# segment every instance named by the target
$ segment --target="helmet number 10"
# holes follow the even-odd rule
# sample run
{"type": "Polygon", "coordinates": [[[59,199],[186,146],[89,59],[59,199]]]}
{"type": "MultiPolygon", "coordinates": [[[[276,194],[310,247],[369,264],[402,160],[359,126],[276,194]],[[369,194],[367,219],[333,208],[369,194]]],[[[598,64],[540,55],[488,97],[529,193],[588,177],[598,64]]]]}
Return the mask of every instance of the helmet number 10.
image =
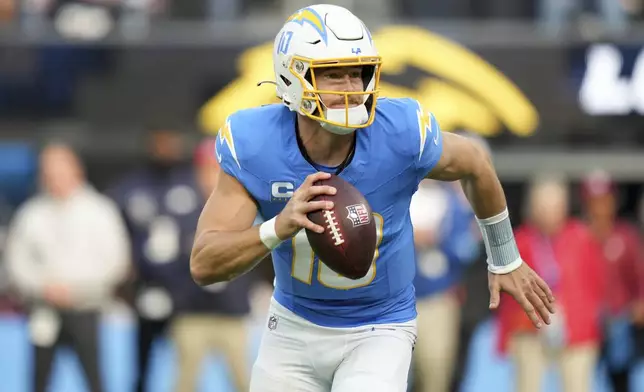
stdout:
{"type": "Polygon", "coordinates": [[[280,39],[278,45],[278,53],[286,54],[288,51],[293,34],[293,32],[291,31],[285,31],[281,33],[280,39]]]}

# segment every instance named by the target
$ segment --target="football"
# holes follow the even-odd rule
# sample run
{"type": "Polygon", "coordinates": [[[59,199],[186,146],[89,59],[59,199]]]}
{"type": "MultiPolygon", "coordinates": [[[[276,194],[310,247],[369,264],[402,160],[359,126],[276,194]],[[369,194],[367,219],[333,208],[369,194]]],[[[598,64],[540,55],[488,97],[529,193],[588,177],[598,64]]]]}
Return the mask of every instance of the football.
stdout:
{"type": "Polygon", "coordinates": [[[306,230],[308,240],[314,252],[323,263],[338,274],[354,280],[364,277],[368,272],[372,262],[377,244],[376,227],[370,206],[365,198],[354,186],[338,176],[333,175],[327,180],[318,181],[315,185],[328,185],[337,188],[336,195],[321,195],[312,200],[328,200],[334,202],[334,208],[330,210],[322,210],[309,213],[308,217],[312,222],[325,228],[324,233],[318,233],[306,230]]]}

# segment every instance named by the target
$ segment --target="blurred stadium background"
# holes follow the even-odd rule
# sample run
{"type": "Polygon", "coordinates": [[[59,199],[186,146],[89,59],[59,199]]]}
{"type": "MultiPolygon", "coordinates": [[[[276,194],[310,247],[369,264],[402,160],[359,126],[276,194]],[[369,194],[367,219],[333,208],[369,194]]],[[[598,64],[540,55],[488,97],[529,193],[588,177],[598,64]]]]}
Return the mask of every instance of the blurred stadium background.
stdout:
{"type": "MultiPolygon", "coordinates": [[[[51,141],[65,141],[77,152],[86,169],[88,181],[128,210],[118,184],[151,164],[150,134],[179,133],[175,165],[191,177],[192,167],[207,164],[196,146],[217,132],[227,114],[237,109],[274,102],[273,88],[255,84],[272,78],[271,50],[273,37],[287,16],[309,2],[287,0],[0,0],[0,256],[17,209],[38,190],[38,156],[41,148],[51,141]]],[[[616,184],[619,215],[634,226],[643,227],[644,139],[644,10],[642,0],[565,1],[533,0],[347,0],[328,2],[349,7],[369,25],[384,60],[382,80],[383,96],[413,96],[434,112],[445,131],[465,131],[485,137],[506,190],[514,225],[523,224],[527,190],[535,175],[552,172],[567,179],[572,216],[584,215],[580,187],[589,170],[604,169],[616,184]]],[[[174,391],[179,365],[169,324],[181,309],[169,288],[175,311],[168,310],[163,298],[142,305],[145,289],[164,287],[163,279],[144,278],[136,250],[153,242],[163,250],[177,233],[165,230],[152,242],[152,227],[130,238],[134,248],[129,277],[124,278],[110,300],[102,304],[98,347],[100,371],[105,391],[133,391],[138,377],[139,322],[142,318],[168,322],[144,325],[161,328],[150,354],[147,391],[174,391]]],[[[479,251],[476,262],[465,265],[455,285],[460,293],[461,342],[455,373],[461,392],[514,391],[516,369],[511,359],[498,351],[498,319],[488,312],[485,266],[479,251]]],[[[29,308],[7,268],[0,269],[0,391],[17,392],[31,390],[33,361],[28,324],[29,308]]],[[[232,310],[221,304],[192,312],[242,316],[247,329],[248,367],[252,361],[264,320],[272,270],[269,263],[242,289],[248,303],[232,310]]],[[[70,350],[62,350],[53,365],[50,391],[87,391],[79,363],[70,350]]],[[[225,356],[214,350],[199,370],[199,391],[233,391],[233,376],[225,356]]],[[[593,383],[595,391],[610,391],[605,361],[597,360],[593,383]]],[[[634,353],[630,378],[632,391],[644,391],[644,373],[634,353]]],[[[542,391],[560,391],[557,373],[549,370],[542,391]]],[[[174,259],[186,272],[190,237],[174,259]]],[[[193,199],[175,191],[179,211],[193,199]]],[[[639,268],[638,286],[644,294],[644,268],[639,268]]],[[[211,334],[226,333],[215,320],[211,334]]],[[[182,220],[184,228],[196,223],[195,216],[182,220]]],[[[627,348],[635,346],[625,333],[621,339],[627,348]]],[[[597,345],[613,336],[605,329],[597,345]]],[[[166,268],[167,260],[145,268],[166,268]]],[[[143,201],[132,209],[146,209],[143,201]]]]}

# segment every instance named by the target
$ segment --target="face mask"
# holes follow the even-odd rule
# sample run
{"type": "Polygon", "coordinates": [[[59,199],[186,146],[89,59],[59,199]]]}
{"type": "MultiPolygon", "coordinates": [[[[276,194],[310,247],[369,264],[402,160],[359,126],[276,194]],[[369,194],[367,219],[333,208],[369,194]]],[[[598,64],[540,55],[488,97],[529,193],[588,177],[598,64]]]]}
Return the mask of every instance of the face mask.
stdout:
{"type": "MultiPolygon", "coordinates": [[[[360,125],[364,124],[368,121],[369,117],[366,106],[364,104],[347,109],[331,109],[325,108],[325,118],[334,122],[345,123],[348,111],[348,123],[351,124],[360,125]]],[[[332,133],[340,135],[346,135],[354,132],[355,128],[340,126],[324,122],[320,122],[322,127],[332,133]]]]}

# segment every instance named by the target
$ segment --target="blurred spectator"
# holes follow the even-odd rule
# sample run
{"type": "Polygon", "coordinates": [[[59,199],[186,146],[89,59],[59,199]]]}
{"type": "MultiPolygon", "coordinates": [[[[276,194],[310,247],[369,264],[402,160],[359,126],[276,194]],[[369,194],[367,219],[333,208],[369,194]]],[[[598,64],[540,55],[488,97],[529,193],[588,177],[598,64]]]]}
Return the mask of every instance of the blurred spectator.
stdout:
{"type": "Polygon", "coordinates": [[[450,388],[458,351],[460,323],[460,308],[459,287],[463,264],[470,262],[479,254],[478,237],[475,230],[473,213],[458,182],[445,184],[424,179],[411,200],[410,213],[413,224],[417,258],[417,266],[414,284],[416,289],[418,316],[418,339],[414,353],[415,369],[420,388],[414,386],[415,391],[448,392],[450,388]]]}
{"type": "Polygon", "coordinates": [[[634,341],[632,319],[637,313],[636,305],[644,300],[644,282],[640,278],[639,271],[642,258],[637,227],[617,217],[618,208],[617,201],[617,188],[607,173],[600,171],[594,171],[587,176],[582,185],[582,197],[585,216],[592,233],[601,245],[606,264],[607,287],[606,294],[607,307],[605,317],[605,343],[603,353],[603,358],[607,366],[610,382],[614,392],[628,392],[630,376],[634,367],[634,341]]]}
{"type": "Polygon", "coordinates": [[[0,191],[0,312],[10,311],[13,306],[12,296],[10,290],[10,282],[5,263],[4,264],[5,259],[4,255],[5,253],[6,239],[12,210],[8,203],[5,200],[4,195],[0,191]]]}
{"type": "Polygon", "coordinates": [[[642,192],[637,208],[637,214],[639,226],[641,230],[642,234],[644,234],[644,192],[642,192]]]}
{"type": "MultiPolygon", "coordinates": [[[[258,279],[258,270],[256,269],[230,282],[217,283],[203,288],[194,283],[189,271],[189,262],[192,243],[187,242],[177,274],[183,278],[173,286],[176,309],[176,313],[171,332],[178,353],[179,367],[177,391],[198,391],[198,381],[202,363],[208,354],[216,350],[224,354],[237,391],[247,391],[250,375],[248,370],[249,360],[247,317],[250,312],[249,294],[252,286],[258,279]]],[[[185,215],[178,223],[186,233],[194,235],[201,208],[205,203],[215,186],[220,170],[215,154],[215,145],[213,140],[206,140],[197,147],[194,159],[195,167],[188,176],[193,179],[193,189],[199,202],[198,208],[185,215]]]]}
{"type": "Polygon", "coordinates": [[[52,143],[43,150],[40,161],[42,188],[41,193],[27,201],[17,212],[8,233],[6,261],[13,286],[21,293],[29,307],[29,333],[35,352],[34,390],[46,391],[52,363],[56,349],[62,343],[69,344],[76,351],[87,377],[89,389],[93,391],[103,391],[98,362],[98,342],[97,338],[101,309],[109,301],[115,287],[125,275],[129,258],[127,233],[116,207],[111,201],[98,193],[86,182],[81,162],[69,146],[52,143]]]}
{"type": "MultiPolygon", "coordinates": [[[[635,304],[633,315],[633,319],[635,326],[635,345],[636,349],[635,356],[636,356],[635,360],[640,361],[644,359],[644,294],[640,293],[640,300],[635,304]]],[[[638,215],[639,233],[640,255],[643,256],[639,261],[638,266],[639,274],[640,288],[644,287],[644,193],[642,193],[638,207],[638,215]]]]}
{"type": "Polygon", "coordinates": [[[621,3],[625,10],[628,14],[630,18],[636,20],[641,19],[643,8],[644,10],[644,2],[641,0],[620,0],[621,3]]]}
{"type": "Polygon", "coordinates": [[[21,9],[23,26],[30,31],[45,31],[49,26],[44,21],[50,22],[55,31],[63,37],[84,40],[101,40],[118,28],[120,33],[127,38],[139,38],[147,34],[151,20],[167,11],[167,0],[24,0],[21,9]]]}
{"type": "Polygon", "coordinates": [[[16,0],[0,0],[0,21],[11,21],[14,17],[16,10],[16,0]]]}
{"type": "Polygon", "coordinates": [[[185,252],[191,249],[193,232],[183,233],[178,220],[198,208],[197,196],[191,187],[182,164],[184,145],[183,135],[177,130],[161,126],[152,126],[148,134],[148,162],[139,170],[127,175],[114,186],[109,193],[121,208],[131,236],[134,267],[134,274],[131,285],[133,307],[137,317],[138,331],[137,342],[138,364],[136,375],[136,391],[147,391],[149,363],[152,347],[157,338],[165,336],[167,327],[175,309],[171,291],[174,284],[183,281],[182,275],[177,275],[177,270],[183,267],[180,261],[185,259],[185,252]]]}
{"type": "Polygon", "coordinates": [[[10,143],[0,143],[0,312],[15,312],[19,310],[20,301],[18,295],[10,289],[10,282],[4,259],[6,239],[11,219],[16,207],[23,202],[33,193],[34,181],[37,176],[38,152],[25,144],[8,142],[10,143]]]}
{"type": "Polygon", "coordinates": [[[601,334],[600,315],[604,292],[603,273],[603,262],[598,245],[585,225],[568,216],[568,192],[566,183],[553,179],[544,179],[534,182],[528,196],[528,220],[516,230],[517,244],[523,258],[551,287],[557,299],[558,307],[551,324],[540,330],[536,330],[517,302],[508,295],[503,293],[499,310],[500,338],[500,349],[504,352],[509,349],[516,368],[516,392],[542,391],[542,377],[549,361],[554,359],[558,362],[562,383],[562,390],[566,392],[590,391],[598,356],[601,334]]]}
{"type": "MultiPolygon", "coordinates": [[[[562,32],[567,21],[572,13],[577,13],[584,7],[584,1],[580,0],[540,0],[539,5],[540,21],[547,33],[551,35],[557,35],[562,32]]],[[[628,18],[626,10],[622,0],[595,0],[595,4],[603,20],[603,24],[607,30],[613,34],[620,34],[624,33],[628,26],[628,18]]]]}

